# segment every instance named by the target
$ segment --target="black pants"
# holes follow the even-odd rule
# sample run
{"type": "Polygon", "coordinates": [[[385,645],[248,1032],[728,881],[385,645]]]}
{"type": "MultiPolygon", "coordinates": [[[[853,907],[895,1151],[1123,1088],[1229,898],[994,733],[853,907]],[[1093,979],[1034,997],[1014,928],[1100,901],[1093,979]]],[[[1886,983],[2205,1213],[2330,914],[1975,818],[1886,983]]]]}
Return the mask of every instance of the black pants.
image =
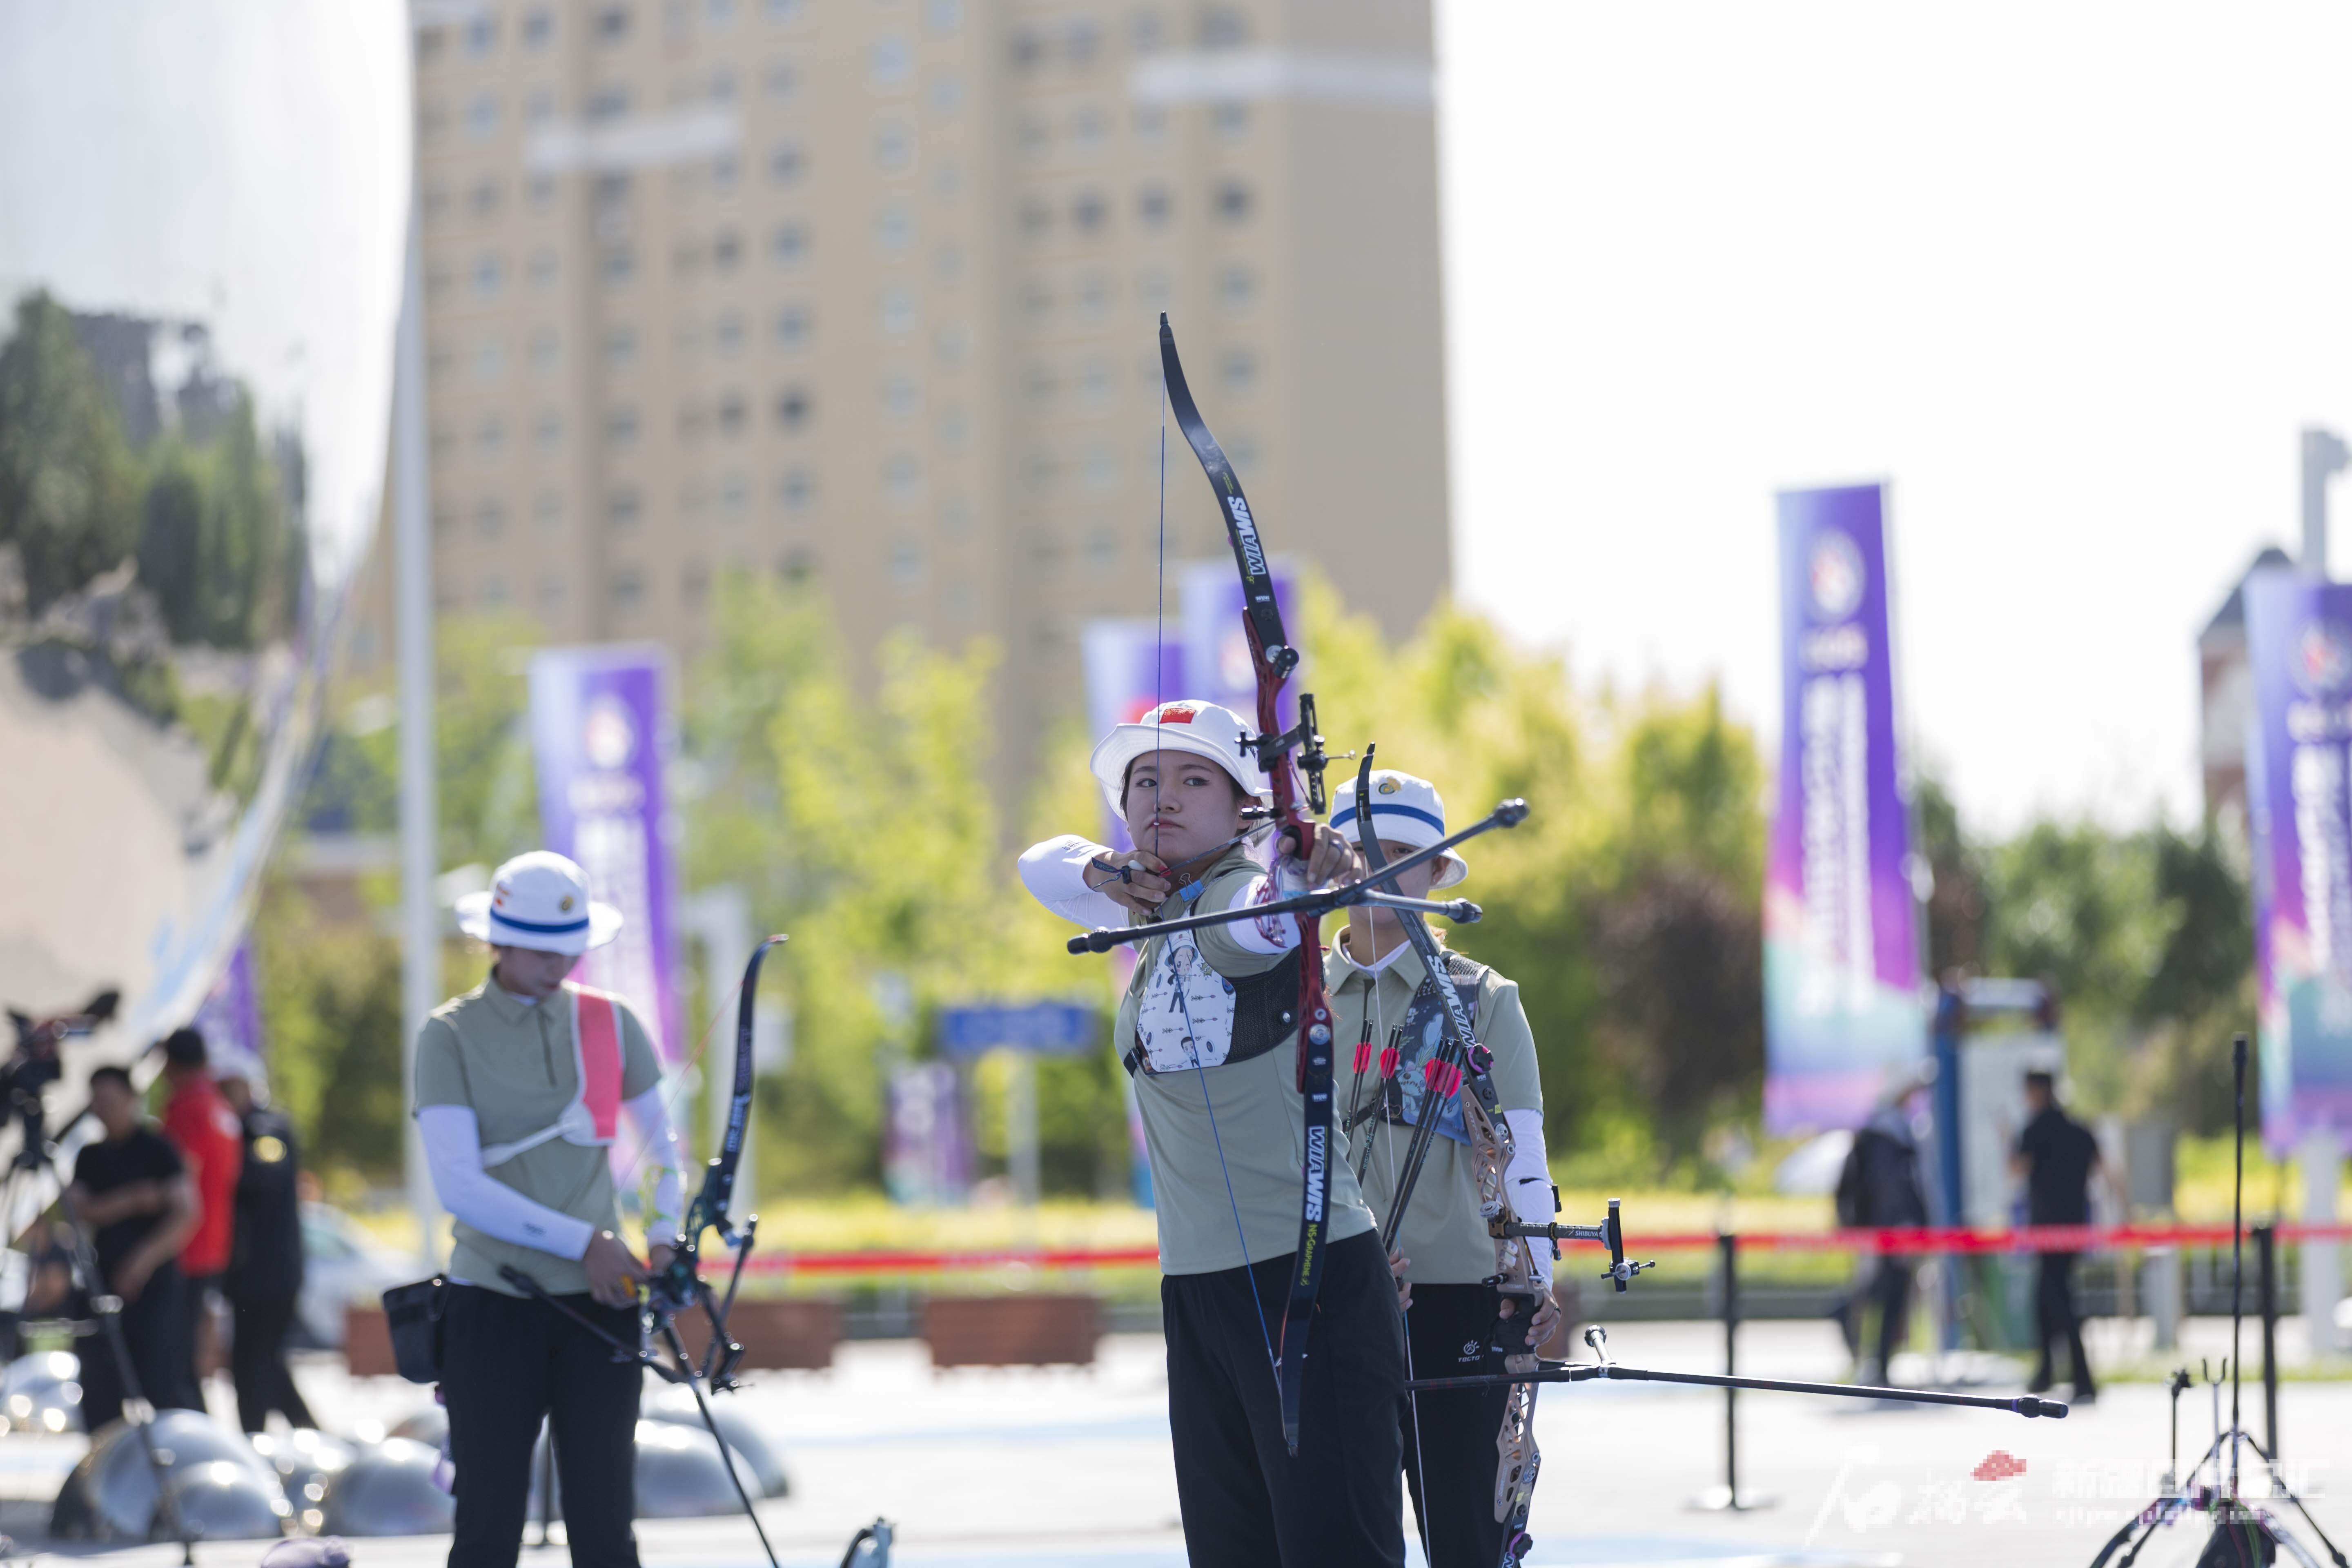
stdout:
{"type": "Polygon", "coordinates": [[[1876,1259],[1875,1272],[1866,1291],[1854,1302],[1857,1339],[1864,1304],[1874,1305],[1879,1312],[1876,1343],[1876,1363],[1880,1378],[1890,1378],[1892,1358],[1907,1340],[1916,1266],[1909,1258],[1884,1255],[1876,1259]]]}
{"type": "MultiPolygon", "coordinates": [[[[456,1474],[456,1525],[449,1568],[511,1568],[518,1559],[526,1517],[533,1451],[543,1417],[551,1427],[572,1562],[583,1568],[635,1568],[638,1559],[634,1534],[635,1428],[643,1374],[637,1364],[614,1362],[612,1347],[544,1303],[463,1284],[449,1287],[441,1387],[448,1411],[450,1449],[456,1474]]],[[[637,1328],[633,1311],[597,1306],[585,1293],[561,1298],[564,1305],[632,1343],[637,1328]]]]}
{"type": "Polygon", "coordinates": [[[1287,1255],[1250,1267],[1162,1279],[1171,1428],[1188,1559],[1197,1568],[1402,1568],[1404,1549],[1398,1476],[1402,1457],[1394,1411],[1402,1396],[1403,1344],[1393,1285],[1375,1235],[1367,1233],[1330,1245],[1308,1336],[1296,1458],[1286,1451],[1267,1342],[1280,1333],[1292,1258],[1287,1255]]]}
{"type": "MultiPolygon", "coordinates": [[[[185,1281],[175,1264],[166,1262],[151,1276],[136,1300],[125,1303],[118,1320],[141,1394],[156,1408],[203,1408],[201,1394],[186,1356],[185,1281]]],[[[78,1339],[85,1424],[92,1435],[121,1416],[126,1392],[110,1339],[100,1323],[94,1331],[78,1339]]]]}
{"type": "Polygon", "coordinates": [[[285,1342],[298,1300],[290,1295],[236,1300],[231,1363],[241,1426],[248,1434],[265,1431],[267,1414],[277,1409],[294,1427],[314,1427],[317,1424],[298,1390],[286,1362],[285,1342]]]}
{"type": "Polygon", "coordinates": [[[2072,1278],[2079,1255],[2046,1251],[2040,1256],[2036,1294],[2036,1310],[2040,1359],[2033,1386],[2045,1389],[2054,1381],[2053,1347],[2063,1339],[2069,1354],[2073,1387],[2077,1397],[2094,1391],[2095,1386],[2072,1292],[2072,1278]]]}
{"type": "MultiPolygon", "coordinates": [[[[1500,1388],[1424,1394],[1402,1404],[1404,1471],[1433,1568],[1491,1568],[1500,1560],[1504,1524],[1495,1515],[1494,1494],[1498,1459],[1496,1442],[1509,1391],[1500,1388]]],[[[1490,1287],[1474,1284],[1416,1284],[1407,1322],[1412,1374],[1418,1379],[1502,1372],[1501,1359],[1490,1348],[1498,1311],[1499,1294],[1490,1287]]]]}

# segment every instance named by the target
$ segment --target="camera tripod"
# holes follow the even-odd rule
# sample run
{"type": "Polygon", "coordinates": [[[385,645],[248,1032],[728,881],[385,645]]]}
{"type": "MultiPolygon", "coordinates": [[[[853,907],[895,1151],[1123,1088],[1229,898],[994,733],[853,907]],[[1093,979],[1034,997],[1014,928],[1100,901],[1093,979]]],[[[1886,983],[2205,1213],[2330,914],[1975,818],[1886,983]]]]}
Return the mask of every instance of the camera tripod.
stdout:
{"type": "Polygon", "coordinates": [[[2242,1451],[2251,1448],[2267,1470],[2269,1500],[2289,1502],[2337,1568],[2352,1568],[2345,1552],[2331,1541],[2284,1479],[2271,1453],[2242,1427],[2240,1417],[2243,1240],[2242,1191],[2248,1039],[2241,1034],[2233,1041],[2235,1168],[2233,1193],[2233,1241],[2231,1355],[2218,1373],[2202,1378],[2211,1391],[2215,1437],[2186,1474],[2178,1466],[2179,1398],[2193,1384],[2186,1367],[2176,1370],[2168,1383],[2171,1405],[2171,1460],[2162,1494],[2114,1534],[2093,1561],[2092,1568],[2130,1568],[2158,1530],[2199,1511],[2211,1516],[2212,1531],[2198,1559],[2198,1568],[2245,1568],[2273,1563],[2282,1552],[2305,1568],[2323,1568],[2319,1559],[2289,1531],[2284,1513],[2243,1498],[2240,1485],[2242,1451]],[[2221,1390],[2225,1380],[2231,1391],[2228,1426],[2221,1422],[2221,1390]]]}
{"type": "Polygon", "coordinates": [[[183,1568],[194,1568],[193,1537],[169,1486],[170,1472],[154,1443],[152,1428],[154,1412],[146,1400],[119,1319],[124,1306],[121,1297],[108,1291],[87,1230],[62,1195],[69,1185],[57,1163],[57,1147],[44,1138],[43,1119],[38,1098],[18,1095],[15,1109],[22,1125],[23,1141],[0,1184],[0,1216],[5,1216],[5,1227],[13,1231],[20,1182],[55,1181],[65,1215],[61,1229],[68,1239],[75,1286],[88,1301],[115,1363],[124,1394],[124,1417],[138,1437],[155,1487],[157,1516],[183,1548],[183,1568]]]}

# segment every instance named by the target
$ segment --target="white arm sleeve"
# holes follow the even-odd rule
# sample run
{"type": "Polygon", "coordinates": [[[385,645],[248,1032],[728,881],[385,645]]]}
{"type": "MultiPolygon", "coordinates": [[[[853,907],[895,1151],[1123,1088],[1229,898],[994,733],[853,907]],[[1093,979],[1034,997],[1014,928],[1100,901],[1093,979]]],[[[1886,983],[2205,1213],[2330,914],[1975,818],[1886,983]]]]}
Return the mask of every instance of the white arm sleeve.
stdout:
{"type": "Polygon", "coordinates": [[[1018,858],[1019,876],[1029,891],[1049,911],[1087,928],[1115,928],[1129,923],[1127,910],[1100,890],[1089,887],[1084,879],[1087,863],[1109,851],[1076,835],[1064,835],[1032,847],[1018,858]]]}
{"type": "MultiPolygon", "coordinates": [[[[1555,1217],[1556,1210],[1545,1142],[1542,1112],[1530,1110],[1505,1110],[1502,1113],[1514,1140],[1514,1155],[1505,1173],[1505,1185],[1512,1208],[1522,1222],[1532,1224],[1548,1224],[1555,1217]]],[[[1551,1246],[1536,1240],[1530,1246],[1537,1283],[1548,1289],[1551,1279],[1553,1258],[1551,1246]]]]}
{"type": "Polygon", "coordinates": [[[470,1107],[443,1104],[422,1108],[416,1114],[429,1170],[439,1202],[451,1215],[485,1235],[574,1260],[583,1256],[595,1227],[540,1204],[487,1173],[483,1169],[478,1120],[470,1107]]]}
{"type": "Polygon", "coordinates": [[[662,1086],[658,1084],[624,1104],[645,1150],[644,1158],[658,1173],[646,1218],[646,1231],[649,1242],[666,1241],[677,1233],[681,1218],[681,1173],[684,1163],[683,1153],[662,1098],[662,1086]]]}

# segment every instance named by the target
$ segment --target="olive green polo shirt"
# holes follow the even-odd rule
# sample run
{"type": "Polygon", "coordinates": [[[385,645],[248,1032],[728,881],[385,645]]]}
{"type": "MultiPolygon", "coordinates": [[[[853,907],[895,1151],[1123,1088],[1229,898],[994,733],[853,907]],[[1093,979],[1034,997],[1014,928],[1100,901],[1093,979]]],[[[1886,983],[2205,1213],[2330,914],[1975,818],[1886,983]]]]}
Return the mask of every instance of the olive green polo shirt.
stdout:
{"type": "MultiPolygon", "coordinates": [[[[1134,1074],[1135,1089],[1150,1164],[1162,1272],[1169,1274],[1211,1273],[1294,1253],[1298,1244],[1304,1182],[1305,1101],[1297,1084],[1296,1030],[1270,1050],[1244,1061],[1134,1074]]],[[[1330,1140],[1327,1239],[1335,1243],[1376,1228],[1350,1170],[1348,1147],[1335,1114],[1330,1140]]],[[[1161,918],[1224,910],[1263,868],[1237,847],[1210,869],[1194,901],[1173,898],[1160,911],[1161,918]]],[[[1215,975],[1244,978],[1280,963],[1280,956],[1249,952],[1235,942],[1231,926],[1186,933],[1215,975]]],[[[1114,1036],[1123,1053],[1139,1044],[1138,1022],[1149,980],[1181,936],[1148,942],[1120,1008],[1114,1036]]],[[[1223,1042],[1211,1040],[1206,1055],[1220,1058],[1223,1042]]],[[[1218,1027],[1204,1012],[1200,1021],[1212,1034],[1218,1027]]]]}
{"type": "MultiPolygon", "coordinates": [[[[482,1147],[519,1141],[553,1123],[580,1090],[580,1077],[568,990],[536,1003],[517,997],[487,978],[480,987],[441,1005],[418,1035],[415,1110],[441,1105],[465,1107],[476,1114],[482,1147]]],[[[618,1212],[609,1147],[574,1144],[558,1136],[530,1149],[486,1172],[535,1202],[603,1230],[617,1228],[618,1212]]],[[[448,1272],[451,1278],[510,1295],[522,1294],[500,1279],[499,1266],[512,1265],[553,1295],[585,1292],[589,1283],[581,1261],[484,1235],[458,1220],[448,1272]]],[[[635,1098],[661,1083],[660,1068],[648,1036],[627,1005],[615,1002],[623,1055],[623,1101],[635,1098]]]]}
{"type": "MultiPolygon", "coordinates": [[[[1436,1135],[1431,1143],[1395,1245],[1411,1262],[1406,1278],[1416,1283],[1477,1283],[1496,1274],[1496,1250],[1479,1206],[1475,1166],[1466,1145],[1436,1135]]],[[[1372,1102],[1379,1090],[1380,1055],[1391,1029],[1402,1023],[1428,971],[1409,945],[1377,973],[1357,966],[1347,952],[1351,934],[1344,932],[1334,942],[1327,964],[1327,984],[1339,1037],[1337,1099],[1342,1119],[1350,1106],[1372,1102]],[[1368,1010],[1373,1025],[1371,1061],[1360,1082],[1351,1068],[1368,1010]]],[[[1471,1027],[1495,1057],[1491,1074],[1501,1109],[1542,1110],[1542,1094],[1534,1043],[1516,984],[1490,969],[1482,976],[1471,1027]]],[[[1386,1220],[1412,1129],[1376,1117],[1358,1128],[1356,1143],[1370,1142],[1361,1188],[1371,1211],[1386,1220]]],[[[1530,1223],[1549,1222],[1552,1215],[1520,1215],[1530,1223]]]]}

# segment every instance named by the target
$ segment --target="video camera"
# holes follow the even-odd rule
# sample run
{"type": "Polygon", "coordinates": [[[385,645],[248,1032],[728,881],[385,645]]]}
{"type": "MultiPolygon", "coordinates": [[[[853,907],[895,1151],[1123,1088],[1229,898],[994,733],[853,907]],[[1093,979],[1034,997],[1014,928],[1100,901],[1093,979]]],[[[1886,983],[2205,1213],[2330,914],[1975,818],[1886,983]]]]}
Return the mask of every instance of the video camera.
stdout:
{"type": "Polygon", "coordinates": [[[45,1118],[42,1093],[63,1075],[58,1048],[66,1038],[87,1035],[113,1016],[121,1000],[119,991],[110,988],[99,992],[79,1010],[37,1019],[13,1008],[7,1011],[16,1037],[14,1052],[0,1068],[0,1126],[12,1120],[21,1123],[23,1134],[17,1156],[18,1163],[44,1160],[45,1118]]]}

